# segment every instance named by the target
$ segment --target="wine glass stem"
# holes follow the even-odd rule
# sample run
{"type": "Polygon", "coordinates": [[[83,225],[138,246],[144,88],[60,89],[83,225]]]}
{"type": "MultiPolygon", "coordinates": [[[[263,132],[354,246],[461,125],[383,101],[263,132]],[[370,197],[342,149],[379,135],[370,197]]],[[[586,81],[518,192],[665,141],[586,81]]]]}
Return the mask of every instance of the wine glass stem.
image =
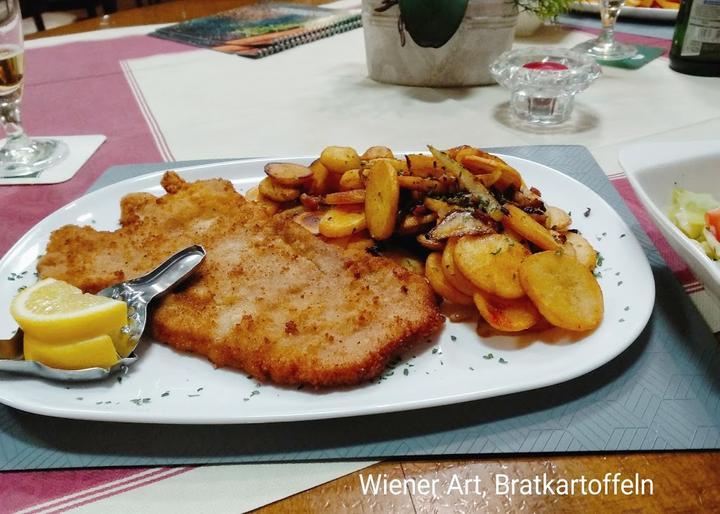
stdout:
{"type": "Polygon", "coordinates": [[[614,30],[617,18],[624,1],[612,0],[602,0],[601,9],[602,31],[599,37],[600,41],[607,44],[612,44],[614,41],[614,30]]]}
{"type": "Polygon", "coordinates": [[[16,99],[0,99],[0,120],[7,134],[7,140],[4,148],[10,150],[28,147],[32,142],[25,133],[21,121],[20,98],[16,99]]]}

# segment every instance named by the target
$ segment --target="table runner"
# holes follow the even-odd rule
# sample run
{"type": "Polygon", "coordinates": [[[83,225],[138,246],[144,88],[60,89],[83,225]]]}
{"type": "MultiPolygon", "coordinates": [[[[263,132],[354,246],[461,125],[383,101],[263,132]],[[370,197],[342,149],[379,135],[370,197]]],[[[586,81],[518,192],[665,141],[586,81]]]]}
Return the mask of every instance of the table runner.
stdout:
{"type": "MultiPolygon", "coordinates": [[[[0,470],[74,467],[295,461],[472,454],[720,448],[720,380],[715,370],[720,366],[720,347],[670,271],[600,168],[584,148],[575,146],[543,146],[494,149],[550,165],[592,187],[627,220],[647,251],[657,285],[657,304],[649,325],[637,341],[616,360],[581,378],[539,390],[462,404],[408,412],[343,419],[277,424],[226,426],[177,426],[87,422],[49,418],[0,407],[0,470]],[[101,433],[104,437],[86,437],[101,433]]],[[[115,177],[131,174],[133,170],[118,168],[110,171],[115,177]]]]}
{"type": "Polygon", "coordinates": [[[109,139],[71,180],[61,184],[38,186],[0,186],[0,255],[4,255],[13,243],[36,222],[74,198],[82,194],[102,172],[112,165],[137,162],[152,162],[162,159],[159,150],[152,142],[152,131],[147,125],[122,72],[120,60],[132,58],[189,51],[186,46],[145,36],[132,36],[115,39],[86,42],[75,42],[51,47],[25,50],[26,73],[23,103],[23,119],[26,130],[32,136],[103,134],[109,139]]]}

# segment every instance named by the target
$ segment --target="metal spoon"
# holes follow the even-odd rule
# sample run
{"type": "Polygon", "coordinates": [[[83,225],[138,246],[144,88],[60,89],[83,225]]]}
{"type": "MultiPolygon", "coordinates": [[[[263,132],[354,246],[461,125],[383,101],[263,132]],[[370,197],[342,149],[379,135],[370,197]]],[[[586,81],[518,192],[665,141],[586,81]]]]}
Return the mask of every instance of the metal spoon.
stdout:
{"type": "Polygon", "coordinates": [[[123,335],[129,338],[128,344],[132,349],[128,357],[121,359],[110,368],[95,367],[76,370],[68,370],[53,368],[35,361],[23,360],[22,340],[24,336],[19,328],[11,338],[0,341],[0,371],[37,376],[54,380],[76,382],[102,379],[116,372],[124,370],[139,358],[134,352],[138,344],[146,326],[148,304],[155,298],[163,294],[187,278],[203,260],[206,254],[203,246],[193,245],[175,254],[154,270],[143,276],[103,289],[98,295],[125,301],[128,305],[128,317],[129,323],[123,330],[123,335]]]}

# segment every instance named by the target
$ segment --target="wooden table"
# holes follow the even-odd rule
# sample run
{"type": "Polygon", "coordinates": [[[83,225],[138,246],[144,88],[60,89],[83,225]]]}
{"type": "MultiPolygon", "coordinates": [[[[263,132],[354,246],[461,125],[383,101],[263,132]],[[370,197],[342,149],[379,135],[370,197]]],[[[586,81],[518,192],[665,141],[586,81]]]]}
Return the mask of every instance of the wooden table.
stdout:
{"type": "MultiPolygon", "coordinates": [[[[261,513],[340,511],[410,512],[527,512],[546,511],[556,513],[595,512],[720,512],[720,452],[644,452],[638,453],[545,456],[531,455],[441,460],[421,460],[387,461],[259,509],[261,513]],[[531,479],[544,473],[550,478],[603,478],[606,474],[622,473],[623,477],[631,477],[636,474],[653,481],[653,494],[642,496],[554,496],[510,494],[495,495],[495,477],[500,473],[519,479],[531,479]],[[439,479],[440,498],[420,494],[367,496],[362,494],[360,475],[387,474],[388,479],[439,479]],[[479,495],[473,486],[468,495],[456,491],[444,494],[454,475],[462,482],[469,478],[473,485],[477,476],[479,495]]],[[[181,0],[121,12],[72,24],[29,36],[30,39],[123,26],[175,22],[210,14],[248,3],[254,0],[181,0]]],[[[326,0],[295,0],[299,3],[322,4],[326,0]]]]}

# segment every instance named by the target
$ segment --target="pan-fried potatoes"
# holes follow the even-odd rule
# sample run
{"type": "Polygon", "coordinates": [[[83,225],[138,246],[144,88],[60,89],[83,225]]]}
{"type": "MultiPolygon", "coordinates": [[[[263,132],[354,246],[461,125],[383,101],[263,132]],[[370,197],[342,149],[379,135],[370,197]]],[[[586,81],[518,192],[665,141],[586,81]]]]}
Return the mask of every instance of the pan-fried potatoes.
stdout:
{"type": "Polygon", "coordinates": [[[354,170],[349,170],[343,173],[340,179],[339,184],[340,189],[344,191],[356,189],[362,189],[364,186],[361,178],[359,169],[352,169],[354,170]]]}
{"type": "Polygon", "coordinates": [[[550,230],[565,231],[569,228],[572,223],[572,221],[568,213],[559,208],[552,206],[547,206],[546,211],[546,216],[545,227],[550,230]]]}
{"type": "Polygon", "coordinates": [[[365,204],[366,192],[364,189],[355,189],[355,190],[336,192],[338,193],[330,193],[324,196],[324,203],[331,205],[354,205],[365,204]]]}
{"type": "Polygon", "coordinates": [[[578,233],[570,232],[565,234],[566,244],[573,248],[573,254],[577,261],[592,271],[596,266],[597,258],[597,253],[587,240],[578,233]]]}
{"type": "Polygon", "coordinates": [[[313,175],[310,180],[310,184],[308,190],[309,194],[318,195],[328,192],[328,179],[329,171],[318,159],[311,163],[309,167],[312,171],[313,175]]]}
{"type": "Polygon", "coordinates": [[[397,171],[386,161],[377,161],[369,171],[367,176],[365,200],[365,210],[367,217],[368,229],[372,237],[377,240],[388,239],[393,233],[397,216],[399,197],[399,184],[397,171]]]}
{"type": "Polygon", "coordinates": [[[409,270],[424,275],[437,294],[449,303],[473,307],[494,330],[512,333],[555,326],[574,331],[592,330],[601,322],[604,309],[602,293],[593,272],[599,255],[590,243],[574,229],[571,214],[561,207],[546,204],[540,191],[525,182],[520,172],[498,157],[473,146],[464,145],[442,151],[428,145],[429,154],[396,155],[386,146],[371,146],[360,155],[351,147],[331,146],[324,149],[320,157],[308,166],[288,163],[270,163],[264,168],[268,176],[245,195],[248,200],[261,204],[269,213],[281,211],[302,227],[346,251],[364,251],[391,258],[409,270]]]}
{"type": "Polygon", "coordinates": [[[459,238],[453,237],[448,240],[442,254],[442,269],[449,283],[453,285],[457,289],[467,295],[472,296],[477,292],[478,288],[463,275],[457,267],[455,263],[455,258],[454,254],[459,238]]]}
{"type": "Polygon", "coordinates": [[[525,259],[520,267],[520,281],[524,290],[543,316],[553,325],[575,331],[583,331],[595,329],[602,320],[604,307],[602,291],[591,271],[573,258],[556,251],[546,251],[532,255],[525,259]]]}
{"type": "Polygon", "coordinates": [[[336,238],[349,236],[366,229],[366,218],[365,213],[360,206],[347,206],[340,206],[331,208],[324,213],[319,222],[318,232],[327,238],[336,238]]]}
{"type": "Polygon", "coordinates": [[[460,238],[455,247],[454,252],[455,262],[460,272],[477,287],[489,293],[505,298],[513,299],[523,297],[526,293],[521,286],[518,274],[519,267],[529,252],[527,248],[508,237],[500,234],[485,236],[468,236],[460,238]]]}
{"type": "Polygon", "coordinates": [[[502,207],[506,210],[506,214],[502,221],[504,225],[511,229],[524,238],[533,243],[540,248],[544,250],[556,250],[561,247],[555,240],[550,232],[542,225],[525,212],[516,206],[511,204],[506,204],[502,207]]]}
{"type": "Polygon", "coordinates": [[[472,297],[465,294],[455,288],[447,279],[442,269],[442,257],[440,253],[432,253],[426,258],[425,269],[425,273],[428,280],[435,292],[450,302],[462,305],[469,305],[473,303],[472,297]]]}
{"type": "Polygon", "coordinates": [[[313,174],[313,170],[308,167],[292,163],[267,163],[264,168],[267,175],[273,179],[278,184],[283,186],[292,187],[300,186],[306,181],[311,178],[313,174]]]}
{"type": "Polygon", "coordinates": [[[297,199],[301,194],[298,189],[283,186],[271,180],[271,177],[267,177],[261,181],[258,186],[259,191],[264,197],[277,202],[288,202],[297,199]]]}
{"type": "Polygon", "coordinates": [[[383,146],[374,146],[367,149],[361,156],[361,160],[370,160],[380,158],[394,158],[394,155],[391,149],[383,146]]]}
{"type": "Polygon", "coordinates": [[[515,299],[507,299],[494,296],[482,291],[478,291],[473,296],[474,303],[483,319],[491,326],[498,330],[506,332],[517,332],[529,329],[535,326],[542,318],[534,304],[526,297],[515,299]]]}
{"type": "Polygon", "coordinates": [[[359,156],[353,148],[336,146],[329,146],[324,149],[320,157],[320,162],[332,173],[337,173],[341,174],[349,170],[361,168],[361,161],[359,156]]]}

